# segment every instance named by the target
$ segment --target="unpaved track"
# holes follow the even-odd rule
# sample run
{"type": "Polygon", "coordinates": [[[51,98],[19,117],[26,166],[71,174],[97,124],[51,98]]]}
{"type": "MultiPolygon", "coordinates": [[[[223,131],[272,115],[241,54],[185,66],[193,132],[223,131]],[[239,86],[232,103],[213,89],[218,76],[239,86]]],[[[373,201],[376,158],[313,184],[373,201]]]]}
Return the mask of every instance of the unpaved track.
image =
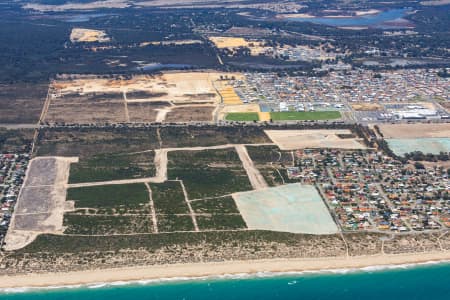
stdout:
{"type": "Polygon", "coordinates": [[[155,209],[152,195],[152,191],[149,184],[147,183],[145,183],[145,185],[148,191],[149,195],[150,207],[152,219],[153,227],[153,231],[154,233],[158,233],[158,229],[157,222],[156,213],[155,209]]]}
{"type": "Polygon", "coordinates": [[[167,115],[171,110],[171,108],[162,108],[160,109],[155,109],[156,112],[157,110],[157,116],[156,114],[155,122],[157,122],[161,123],[165,121],[167,115]]]}
{"type": "Polygon", "coordinates": [[[195,215],[195,214],[190,203],[186,189],[182,180],[179,180],[180,184],[181,185],[185,200],[186,203],[190,212],[190,216],[191,216],[194,227],[194,229],[197,233],[199,230],[199,229],[195,215]]]}
{"type": "Polygon", "coordinates": [[[244,169],[245,169],[253,189],[257,190],[267,188],[268,186],[263,177],[255,166],[249,155],[245,146],[241,145],[236,145],[235,148],[243,165],[244,169]]]}

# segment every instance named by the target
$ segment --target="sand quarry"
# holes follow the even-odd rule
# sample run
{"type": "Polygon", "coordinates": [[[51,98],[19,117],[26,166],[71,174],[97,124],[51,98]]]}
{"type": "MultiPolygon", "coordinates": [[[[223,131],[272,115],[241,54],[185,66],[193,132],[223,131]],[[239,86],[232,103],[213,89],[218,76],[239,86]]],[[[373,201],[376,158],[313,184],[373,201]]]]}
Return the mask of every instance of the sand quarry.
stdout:
{"type": "Polygon", "coordinates": [[[337,135],[352,135],[351,130],[342,130],[265,130],[265,132],[274,143],[282,150],[293,150],[309,148],[324,148],[347,149],[366,149],[367,147],[357,138],[342,138],[337,135]]]}
{"type": "Polygon", "coordinates": [[[207,38],[212,42],[213,42],[216,47],[220,49],[227,49],[232,50],[236,48],[243,47],[249,48],[251,52],[251,55],[258,55],[262,53],[272,47],[266,47],[262,45],[266,42],[263,40],[250,40],[240,37],[233,37],[215,36],[211,36],[207,38]]]}
{"type": "Polygon", "coordinates": [[[81,28],[73,28],[70,35],[70,40],[72,43],[83,42],[109,42],[110,40],[105,31],[89,29],[81,28]]]}
{"type": "Polygon", "coordinates": [[[221,103],[223,98],[220,91],[229,89],[228,78],[243,78],[243,74],[235,73],[207,72],[168,72],[157,75],[140,75],[127,78],[117,76],[113,78],[103,78],[95,75],[79,76],[66,75],[51,83],[49,96],[43,112],[43,121],[51,123],[60,122],[73,123],[162,122],[177,122],[214,121],[218,112],[218,107],[221,103]]]}

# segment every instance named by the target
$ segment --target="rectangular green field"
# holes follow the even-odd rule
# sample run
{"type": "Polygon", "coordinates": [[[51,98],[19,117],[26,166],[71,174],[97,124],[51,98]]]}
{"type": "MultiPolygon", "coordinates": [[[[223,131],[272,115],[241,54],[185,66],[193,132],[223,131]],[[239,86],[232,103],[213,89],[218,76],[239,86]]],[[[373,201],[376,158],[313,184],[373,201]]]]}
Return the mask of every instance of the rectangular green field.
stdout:
{"type": "Polygon", "coordinates": [[[271,115],[272,120],[277,121],[302,120],[330,120],[337,119],[341,118],[341,115],[339,111],[315,111],[313,112],[272,112],[271,115]]]}
{"type": "Polygon", "coordinates": [[[238,112],[236,113],[228,113],[225,118],[226,120],[231,121],[259,121],[259,117],[258,113],[254,112],[238,112]]]}
{"type": "Polygon", "coordinates": [[[156,214],[185,214],[190,213],[186,202],[184,196],[180,182],[176,181],[167,181],[167,182],[155,184],[149,184],[152,191],[152,198],[154,203],[156,214]]]}
{"type": "Polygon", "coordinates": [[[74,188],[69,188],[67,191],[67,195],[66,200],[75,200],[75,207],[80,208],[119,208],[121,207],[134,209],[141,208],[149,203],[149,196],[147,188],[144,184],[125,184],[121,185],[108,185],[74,188]]]}
{"type": "Polygon", "coordinates": [[[247,228],[244,220],[241,215],[237,214],[214,214],[209,216],[198,216],[196,217],[198,225],[200,230],[230,230],[243,229],[247,228]]]}
{"type": "Polygon", "coordinates": [[[158,215],[157,217],[157,221],[158,231],[161,232],[167,232],[188,231],[194,231],[194,227],[191,216],[187,215],[158,215]]]}
{"type": "Polygon", "coordinates": [[[189,200],[208,197],[218,197],[240,191],[252,190],[250,182],[239,158],[237,153],[233,147],[228,149],[194,151],[174,151],[169,153],[168,173],[169,179],[178,179],[182,180],[186,188],[189,200]]]}
{"type": "Polygon", "coordinates": [[[154,158],[154,152],[152,151],[136,154],[101,154],[88,158],[79,160],[79,163],[71,164],[70,170],[69,183],[75,183],[101,181],[140,178],[147,177],[151,177],[155,175],[154,158]]]}
{"type": "Polygon", "coordinates": [[[234,200],[230,195],[225,197],[215,198],[210,198],[203,200],[197,200],[191,202],[191,206],[195,213],[201,213],[220,214],[235,213],[239,213],[239,211],[234,200]]]}
{"type": "Polygon", "coordinates": [[[149,216],[116,216],[94,215],[82,215],[69,213],[64,215],[64,226],[66,226],[64,233],[67,234],[102,235],[122,234],[145,233],[152,233],[152,223],[149,216]]]}

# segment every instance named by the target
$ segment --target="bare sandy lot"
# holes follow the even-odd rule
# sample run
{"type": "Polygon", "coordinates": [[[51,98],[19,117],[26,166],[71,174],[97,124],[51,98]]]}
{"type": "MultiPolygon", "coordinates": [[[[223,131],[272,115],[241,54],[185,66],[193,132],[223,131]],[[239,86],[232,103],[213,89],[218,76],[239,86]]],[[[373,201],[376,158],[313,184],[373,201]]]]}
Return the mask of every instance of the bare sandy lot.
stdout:
{"type": "Polygon", "coordinates": [[[123,100],[109,99],[97,99],[93,97],[85,96],[70,96],[63,98],[56,98],[51,100],[48,110],[45,115],[44,121],[52,123],[63,123],[95,123],[118,122],[125,122],[127,119],[125,108],[123,100]]]}
{"type": "Polygon", "coordinates": [[[132,103],[127,103],[130,122],[155,122],[158,114],[159,110],[166,108],[170,106],[168,103],[164,104],[163,103],[147,102],[136,102],[132,103]]]}
{"type": "Polygon", "coordinates": [[[352,108],[357,111],[378,111],[382,109],[382,107],[380,104],[376,103],[354,103],[356,104],[351,104],[352,108]]]}
{"type": "Polygon", "coordinates": [[[274,143],[282,150],[292,150],[308,148],[325,148],[348,149],[366,149],[367,147],[362,144],[357,138],[340,138],[338,135],[342,134],[347,135],[352,133],[348,130],[265,130],[265,132],[274,143]]]}
{"type": "Polygon", "coordinates": [[[164,121],[167,122],[185,122],[206,121],[204,122],[212,121],[213,117],[213,112],[217,106],[204,105],[200,106],[191,106],[173,107],[167,114],[164,121]]]}
{"type": "Polygon", "coordinates": [[[5,249],[9,250],[13,250],[21,248],[33,241],[38,234],[43,233],[62,233],[63,229],[63,216],[64,212],[68,207],[65,200],[66,196],[66,190],[65,186],[68,181],[70,163],[79,161],[77,158],[57,157],[39,157],[32,160],[27,171],[25,182],[20,192],[11,223],[5,241],[5,249]]]}
{"type": "Polygon", "coordinates": [[[73,28],[70,36],[70,40],[72,43],[81,42],[106,42],[110,41],[110,39],[107,35],[105,31],[89,29],[81,28],[73,28]]]}
{"type": "Polygon", "coordinates": [[[387,124],[379,125],[380,129],[384,136],[384,138],[446,138],[450,137],[450,123],[434,124],[419,124],[387,124]]]}
{"type": "Polygon", "coordinates": [[[265,40],[251,40],[240,37],[234,37],[214,36],[210,36],[209,39],[214,43],[217,48],[222,49],[226,48],[232,50],[235,48],[246,47],[250,49],[252,55],[258,55],[261,53],[263,53],[271,47],[264,47],[265,40]]]}
{"type": "Polygon", "coordinates": [[[126,93],[126,101],[140,101],[138,102],[152,101],[191,102],[194,100],[197,102],[209,102],[214,101],[218,102],[220,98],[214,86],[214,82],[220,80],[220,76],[239,76],[239,74],[214,72],[169,72],[158,75],[140,75],[127,79],[121,77],[111,78],[100,78],[96,76],[80,76],[75,79],[59,80],[52,84],[53,93],[58,97],[62,97],[67,94],[72,94],[76,93],[82,95],[92,93],[126,93]]]}
{"type": "Polygon", "coordinates": [[[221,100],[218,88],[227,84],[229,78],[239,78],[243,76],[238,73],[204,72],[167,72],[159,75],[140,75],[131,77],[115,76],[108,78],[92,75],[64,75],[50,84],[48,108],[44,110],[43,120],[50,123],[100,123],[139,122],[161,122],[168,118],[169,122],[183,122],[208,121],[212,120],[212,113],[221,100]]]}

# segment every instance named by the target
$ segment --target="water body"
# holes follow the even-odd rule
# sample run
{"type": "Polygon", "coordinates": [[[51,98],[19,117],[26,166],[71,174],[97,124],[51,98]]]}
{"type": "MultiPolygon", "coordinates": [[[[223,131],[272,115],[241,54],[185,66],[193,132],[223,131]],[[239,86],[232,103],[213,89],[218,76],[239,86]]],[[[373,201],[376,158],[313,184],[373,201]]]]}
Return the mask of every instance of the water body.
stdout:
{"type": "Polygon", "coordinates": [[[154,63],[150,63],[152,64],[147,64],[136,68],[137,70],[146,71],[168,70],[184,69],[188,69],[194,67],[194,66],[186,64],[168,64],[154,63]]]}
{"type": "Polygon", "coordinates": [[[0,294],[0,299],[17,300],[73,300],[77,299],[90,300],[123,300],[127,299],[154,300],[254,300],[301,300],[328,299],[339,300],[343,299],[362,300],[396,300],[400,299],[417,300],[450,300],[450,263],[411,267],[405,267],[383,270],[371,268],[351,272],[343,270],[332,273],[317,273],[263,277],[253,277],[243,276],[232,278],[192,280],[188,281],[160,282],[133,284],[100,285],[81,288],[68,288],[48,290],[39,290],[0,294]]]}
{"type": "Polygon", "coordinates": [[[431,153],[434,154],[438,154],[441,152],[450,152],[450,138],[418,138],[416,139],[386,139],[389,146],[395,154],[401,156],[407,153],[416,151],[420,151],[425,154],[431,153]]]}
{"type": "Polygon", "coordinates": [[[110,14],[80,14],[76,15],[72,15],[68,17],[65,21],[71,23],[76,23],[87,22],[91,20],[92,19],[100,17],[108,16],[110,14]]]}
{"type": "Polygon", "coordinates": [[[358,17],[338,18],[316,17],[312,18],[288,18],[288,20],[293,21],[309,22],[319,24],[339,27],[352,26],[373,26],[378,25],[384,22],[394,21],[395,20],[403,17],[411,10],[408,8],[401,9],[394,9],[381,12],[377,14],[361,16],[358,17]]]}

